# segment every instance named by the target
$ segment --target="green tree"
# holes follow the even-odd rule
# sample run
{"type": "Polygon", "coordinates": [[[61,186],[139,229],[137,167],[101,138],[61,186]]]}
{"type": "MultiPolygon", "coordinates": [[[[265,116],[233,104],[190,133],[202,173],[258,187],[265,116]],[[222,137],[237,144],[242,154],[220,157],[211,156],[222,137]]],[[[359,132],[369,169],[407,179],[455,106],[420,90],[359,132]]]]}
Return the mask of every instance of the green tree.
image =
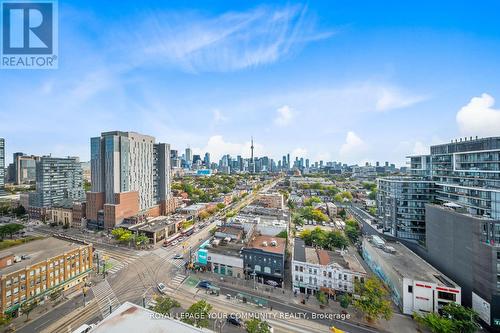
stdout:
{"type": "Polygon", "coordinates": [[[436,333],[454,333],[454,326],[452,321],[448,318],[443,317],[436,313],[432,312],[424,316],[414,313],[414,318],[419,324],[428,328],[431,332],[436,333]]]}
{"type": "Polygon", "coordinates": [[[271,329],[269,324],[265,321],[263,321],[257,318],[249,319],[246,323],[246,332],[249,333],[271,333],[271,329]]]}
{"type": "Polygon", "coordinates": [[[376,321],[381,318],[388,320],[392,317],[392,309],[390,300],[388,298],[388,291],[380,280],[376,277],[372,276],[363,283],[357,282],[355,285],[355,291],[360,297],[354,300],[353,303],[354,307],[363,313],[369,322],[376,321]]]}
{"type": "Polygon", "coordinates": [[[205,328],[209,326],[209,313],[212,309],[212,305],[211,305],[204,300],[201,300],[191,305],[189,308],[188,308],[182,321],[194,326],[198,327],[205,328]]]}
{"type": "Polygon", "coordinates": [[[135,243],[137,247],[140,247],[148,245],[150,241],[148,237],[144,234],[142,233],[134,237],[135,239],[135,243]]]}
{"type": "Polygon", "coordinates": [[[24,206],[20,205],[11,211],[18,217],[22,216],[26,214],[26,210],[24,206]]]}
{"type": "Polygon", "coordinates": [[[35,301],[27,301],[21,304],[21,312],[26,315],[26,321],[30,320],[29,319],[29,314],[34,310],[37,305],[37,302],[35,301]]]}
{"type": "Polygon", "coordinates": [[[374,190],[370,191],[369,196],[368,194],[369,199],[374,200],[376,200],[377,193],[377,189],[372,189],[374,190]]]}
{"type": "Polygon", "coordinates": [[[328,301],[326,295],[323,291],[319,291],[321,292],[316,293],[316,297],[319,303],[323,305],[327,304],[328,301]]]}
{"type": "Polygon", "coordinates": [[[479,327],[478,322],[478,316],[476,312],[457,303],[449,303],[442,308],[442,314],[434,313],[430,313],[423,315],[414,312],[414,318],[419,324],[428,328],[432,333],[452,333],[456,332],[463,333],[471,333],[476,332],[479,327]]]}
{"type": "Polygon", "coordinates": [[[368,211],[370,214],[370,215],[375,216],[377,215],[377,211],[376,207],[370,207],[369,206],[368,211]]]}
{"type": "Polygon", "coordinates": [[[288,231],[284,230],[282,231],[275,236],[276,237],[280,238],[284,238],[287,239],[287,232],[288,231]]]}
{"type": "Polygon", "coordinates": [[[131,231],[123,228],[117,228],[112,230],[112,234],[115,238],[117,240],[121,243],[128,243],[133,239],[133,235],[131,231]]]}
{"type": "Polygon", "coordinates": [[[20,231],[25,228],[25,226],[20,224],[12,223],[11,223],[1,226],[0,227],[0,236],[2,240],[4,239],[5,235],[10,235],[10,238],[13,238],[13,234],[14,234],[20,231]]]}
{"type": "Polygon", "coordinates": [[[351,303],[352,299],[351,295],[345,294],[341,296],[340,301],[340,306],[343,308],[347,309],[351,303]]]}
{"type": "Polygon", "coordinates": [[[315,196],[313,196],[304,200],[304,205],[307,206],[314,206],[312,205],[316,203],[320,203],[322,202],[321,199],[315,196]]]}
{"type": "Polygon", "coordinates": [[[221,210],[225,208],[227,206],[223,203],[221,202],[216,205],[216,206],[218,210],[221,210]]]}
{"type": "Polygon", "coordinates": [[[167,296],[162,296],[164,297],[160,297],[156,300],[156,304],[151,309],[156,312],[165,315],[170,316],[172,309],[176,308],[180,308],[181,305],[178,301],[167,296]]]}
{"type": "Polygon", "coordinates": [[[346,225],[345,229],[344,231],[346,236],[350,239],[352,243],[356,243],[358,241],[359,235],[359,230],[354,227],[350,225],[346,225]]]}
{"type": "Polygon", "coordinates": [[[335,248],[344,248],[348,246],[348,241],[346,237],[339,231],[337,230],[333,230],[335,231],[328,232],[326,235],[326,240],[323,246],[329,249],[332,250],[335,248]]]}

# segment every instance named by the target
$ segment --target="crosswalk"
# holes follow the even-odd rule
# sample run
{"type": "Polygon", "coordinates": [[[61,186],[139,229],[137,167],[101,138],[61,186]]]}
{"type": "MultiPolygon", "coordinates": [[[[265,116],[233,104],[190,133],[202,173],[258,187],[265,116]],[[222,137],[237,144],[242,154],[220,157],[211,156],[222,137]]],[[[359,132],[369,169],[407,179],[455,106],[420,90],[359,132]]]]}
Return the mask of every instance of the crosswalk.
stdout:
{"type": "Polygon", "coordinates": [[[183,283],[187,276],[183,274],[179,273],[178,272],[174,278],[173,278],[169,284],[169,287],[173,288],[175,290],[183,283]]]}
{"type": "Polygon", "coordinates": [[[116,251],[107,249],[96,250],[96,255],[98,255],[100,259],[106,258],[107,264],[111,267],[107,270],[108,274],[112,274],[116,273],[126,267],[133,262],[145,254],[142,251],[140,252],[133,251],[129,252],[116,251]]]}
{"type": "Polygon", "coordinates": [[[103,281],[93,286],[92,289],[94,296],[97,301],[102,317],[104,318],[108,315],[114,310],[119,307],[120,303],[116,295],[107,280],[103,280],[103,281]]]}

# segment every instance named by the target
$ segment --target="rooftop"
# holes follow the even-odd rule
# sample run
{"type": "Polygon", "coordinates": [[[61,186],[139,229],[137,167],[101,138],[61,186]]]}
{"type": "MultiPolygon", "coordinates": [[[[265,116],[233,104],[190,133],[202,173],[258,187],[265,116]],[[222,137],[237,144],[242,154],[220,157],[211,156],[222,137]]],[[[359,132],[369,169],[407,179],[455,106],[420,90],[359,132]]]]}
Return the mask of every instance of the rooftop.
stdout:
{"type": "Polygon", "coordinates": [[[20,270],[26,267],[46,260],[47,259],[55,257],[64,253],[65,252],[84,246],[80,243],[75,243],[52,237],[48,237],[43,239],[33,241],[20,245],[12,247],[0,252],[0,258],[10,254],[17,256],[28,255],[31,259],[26,259],[3,268],[2,267],[1,274],[9,274],[18,270],[20,270]]]}
{"type": "Polygon", "coordinates": [[[310,246],[306,246],[303,240],[299,238],[295,238],[294,247],[294,256],[293,260],[313,264],[325,266],[335,264],[337,264],[343,268],[362,273],[367,273],[355,255],[350,253],[347,251],[329,251],[321,249],[316,249],[310,246]]]}
{"type": "Polygon", "coordinates": [[[249,243],[247,247],[250,248],[259,249],[263,251],[279,254],[284,254],[286,245],[286,239],[271,236],[259,235],[252,239],[249,243]],[[276,241],[276,246],[272,246],[272,241],[276,241]],[[263,244],[267,243],[267,245],[263,244]]]}
{"type": "Polygon", "coordinates": [[[391,267],[402,276],[416,280],[435,283],[439,285],[445,285],[449,287],[458,287],[458,285],[439,271],[401,243],[392,241],[384,241],[385,244],[377,246],[367,239],[363,239],[363,247],[368,247],[380,257],[391,267]]]}
{"type": "Polygon", "coordinates": [[[152,311],[129,302],[126,302],[121,305],[107,317],[104,319],[94,328],[89,332],[96,333],[115,333],[130,332],[153,333],[185,333],[214,332],[207,329],[200,329],[177,320],[162,316],[152,311]]]}

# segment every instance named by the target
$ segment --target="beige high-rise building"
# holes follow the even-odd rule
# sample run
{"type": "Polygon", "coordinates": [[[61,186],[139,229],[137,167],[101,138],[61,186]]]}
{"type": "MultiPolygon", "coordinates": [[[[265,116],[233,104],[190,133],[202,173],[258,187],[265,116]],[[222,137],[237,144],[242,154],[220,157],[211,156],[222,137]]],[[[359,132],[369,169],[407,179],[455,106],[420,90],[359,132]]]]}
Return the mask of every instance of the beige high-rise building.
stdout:
{"type": "Polygon", "coordinates": [[[100,137],[91,138],[91,192],[87,193],[87,212],[88,226],[108,229],[112,228],[127,218],[139,215],[148,216],[157,216],[172,210],[170,172],[170,145],[163,143],[155,143],[154,137],[133,132],[114,131],[102,133],[100,137]]]}

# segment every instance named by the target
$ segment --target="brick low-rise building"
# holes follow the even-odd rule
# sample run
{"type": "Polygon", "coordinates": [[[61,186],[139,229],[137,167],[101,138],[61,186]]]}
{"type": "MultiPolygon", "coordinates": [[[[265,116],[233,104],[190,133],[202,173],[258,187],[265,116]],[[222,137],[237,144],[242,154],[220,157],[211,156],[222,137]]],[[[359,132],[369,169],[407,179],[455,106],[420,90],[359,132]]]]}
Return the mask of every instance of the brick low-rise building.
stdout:
{"type": "Polygon", "coordinates": [[[1,268],[0,277],[0,310],[2,315],[18,316],[21,303],[28,301],[37,300],[58,290],[67,290],[81,285],[87,278],[92,269],[92,244],[70,242],[52,237],[34,241],[11,248],[7,251],[0,252],[0,258],[16,256],[17,257],[25,256],[28,258],[18,262],[10,262],[10,265],[1,268]]]}

